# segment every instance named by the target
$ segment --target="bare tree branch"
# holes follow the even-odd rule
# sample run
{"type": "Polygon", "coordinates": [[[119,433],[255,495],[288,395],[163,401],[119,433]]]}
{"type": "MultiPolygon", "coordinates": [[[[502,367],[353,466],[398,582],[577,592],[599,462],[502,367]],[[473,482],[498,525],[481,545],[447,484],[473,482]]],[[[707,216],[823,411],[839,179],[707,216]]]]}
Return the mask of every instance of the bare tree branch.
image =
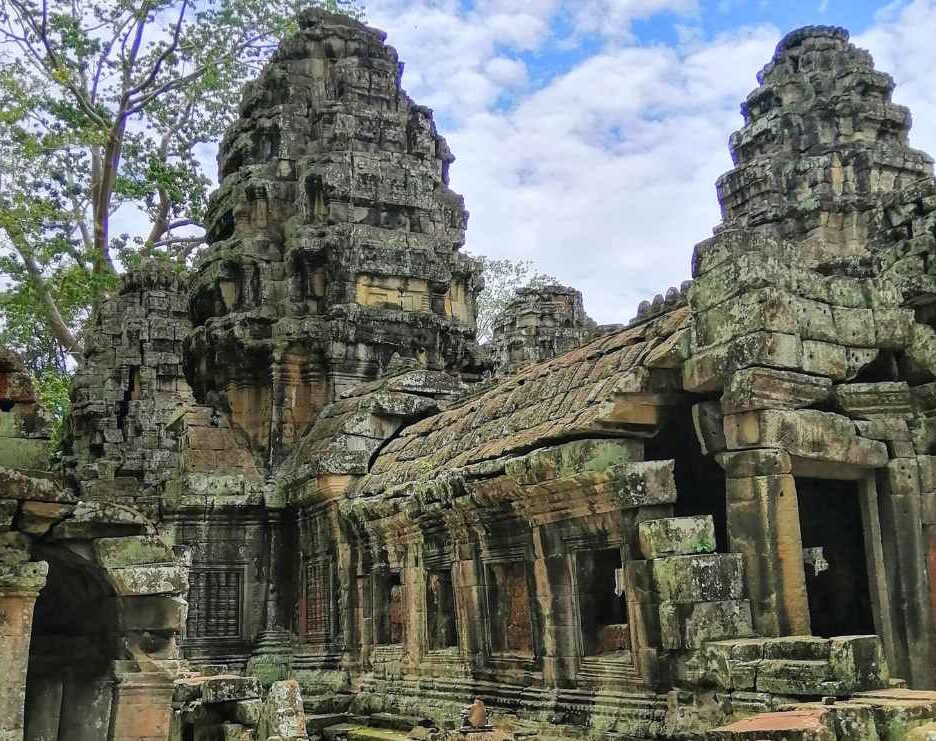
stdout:
{"type": "MultiPolygon", "coordinates": [[[[48,69],[42,64],[40,68],[45,76],[63,87],[70,92],[82,111],[93,121],[102,128],[107,128],[109,124],[100,114],[86,97],[81,89],[74,85],[66,66],[62,63],[47,34],[47,9],[45,0],[43,0],[42,23],[38,27],[26,6],[19,0],[8,0],[16,11],[21,24],[23,24],[35,34],[42,45],[49,65],[48,69]],[[50,73],[50,69],[54,71],[59,71],[61,79],[50,73]]],[[[34,55],[39,56],[33,48],[31,43],[27,42],[30,52],[34,55]]]]}
{"type": "Polygon", "coordinates": [[[183,0],[177,21],[174,28],[171,41],[164,51],[159,55],[141,81],[137,84],[132,86],[128,89],[126,95],[131,96],[140,93],[152,84],[160,72],[162,65],[171,54],[177,49],[181,32],[184,16],[187,8],[188,0],[183,0]]]}
{"type": "MultiPolygon", "coordinates": [[[[128,110],[129,114],[137,113],[143,110],[147,104],[156,98],[166,93],[179,88],[201,77],[213,65],[206,63],[201,65],[189,74],[170,80],[146,94],[132,101],[131,106],[128,110]]],[[[257,41],[269,35],[267,32],[255,36],[233,47],[226,53],[216,58],[214,62],[234,56],[257,41]]]]}

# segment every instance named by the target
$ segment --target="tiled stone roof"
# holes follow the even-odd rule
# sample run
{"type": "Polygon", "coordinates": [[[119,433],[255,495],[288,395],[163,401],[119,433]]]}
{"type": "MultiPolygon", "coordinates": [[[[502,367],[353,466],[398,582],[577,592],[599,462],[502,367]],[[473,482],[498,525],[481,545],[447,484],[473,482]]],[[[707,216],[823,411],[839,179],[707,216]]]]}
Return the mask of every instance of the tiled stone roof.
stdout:
{"type": "Polygon", "coordinates": [[[663,395],[681,391],[681,365],[688,349],[689,308],[681,306],[544,362],[532,366],[434,416],[404,429],[377,457],[359,491],[370,495],[392,486],[430,478],[455,469],[482,464],[547,443],[588,435],[601,437],[634,432],[632,424],[618,413],[620,402],[635,395],[663,395]]]}

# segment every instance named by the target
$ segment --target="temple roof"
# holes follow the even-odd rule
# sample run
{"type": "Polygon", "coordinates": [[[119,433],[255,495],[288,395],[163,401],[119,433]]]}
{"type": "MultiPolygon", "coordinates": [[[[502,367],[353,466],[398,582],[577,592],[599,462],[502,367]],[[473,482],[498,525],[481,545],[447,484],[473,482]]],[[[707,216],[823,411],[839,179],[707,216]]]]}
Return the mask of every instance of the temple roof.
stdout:
{"type": "Polygon", "coordinates": [[[655,429],[656,407],[674,400],[674,394],[681,392],[681,366],[688,350],[690,314],[688,307],[683,305],[546,361],[533,365],[429,418],[405,428],[400,435],[387,444],[375,460],[359,491],[373,495],[393,486],[434,477],[461,468],[479,466],[547,444],[584,436],[607,437],[649,433],[655,429]]]}

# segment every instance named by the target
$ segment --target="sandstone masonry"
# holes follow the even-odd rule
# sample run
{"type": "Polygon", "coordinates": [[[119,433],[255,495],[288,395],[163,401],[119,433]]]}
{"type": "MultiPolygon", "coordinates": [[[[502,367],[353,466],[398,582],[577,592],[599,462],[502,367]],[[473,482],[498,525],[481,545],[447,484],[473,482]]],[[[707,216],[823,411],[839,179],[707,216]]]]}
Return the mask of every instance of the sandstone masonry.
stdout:
{"type": "Polygon", "coordinates": [[[926,739],[936,732],[936,260],[936,188],[932,159],[908,146],[910,113],[890,100],[894,84],[840,28],[807,27],[785,36],[742,107],[743,127],[729,139],[734,167],[717,181],[723,221],[692,253],[692,281],[641,304],[631,323],[597,331],[574,289],[558,286],[520,293],[496,331],[493,370],[474,340],[478,265],[461,253],[468,213],[448,182],[453,158],[427,110],[405,96],[397,55],[380,31],[326,12],[307,12],[245,96],[219,156],[221,186],[210,203],[210,245],[190,275],[149,264],[131,273],[94,317],[66,431],[64,472],[43,470],[49,437],[28,376],[15,356],[0,357],[0,739],[214,740],[455,738],[799,740],[926,739]],[[492,726],[459,731],[462,709],[492,726]]]}

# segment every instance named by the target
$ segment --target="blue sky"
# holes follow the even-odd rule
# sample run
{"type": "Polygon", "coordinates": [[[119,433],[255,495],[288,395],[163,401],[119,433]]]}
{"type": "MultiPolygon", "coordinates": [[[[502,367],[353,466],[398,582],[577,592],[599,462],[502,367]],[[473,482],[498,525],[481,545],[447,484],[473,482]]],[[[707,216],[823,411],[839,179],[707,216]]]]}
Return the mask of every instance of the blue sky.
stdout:
{"type": "Polygon", "coordinates": [[[405,63],[404,86],[415,100],[434,109],[437,123],[457,158],[451,174],[453,188],[464,194],[470,213],[467,249],[476,254],[533,260],[539,269],[583,291],[587,311],[602,323],[628,321],[640,301],[688,278],[693,244],[709,236],[720,219],[714,180],[730,167],[727,138],[741,123],[739,104],[756,85],[756,72],[769,61],[781,36],[799,26],[818,23],[847,26],[856,44],[872,51],[879,69],[892,73],[898,84],[895,100],[911,107],[916,123],[910,143],[936,153],[936,43],[936,0],[899,0],[889,3],[849,0],[370,0],[367,5],[368,22],[385,30],[405,63]]]}

